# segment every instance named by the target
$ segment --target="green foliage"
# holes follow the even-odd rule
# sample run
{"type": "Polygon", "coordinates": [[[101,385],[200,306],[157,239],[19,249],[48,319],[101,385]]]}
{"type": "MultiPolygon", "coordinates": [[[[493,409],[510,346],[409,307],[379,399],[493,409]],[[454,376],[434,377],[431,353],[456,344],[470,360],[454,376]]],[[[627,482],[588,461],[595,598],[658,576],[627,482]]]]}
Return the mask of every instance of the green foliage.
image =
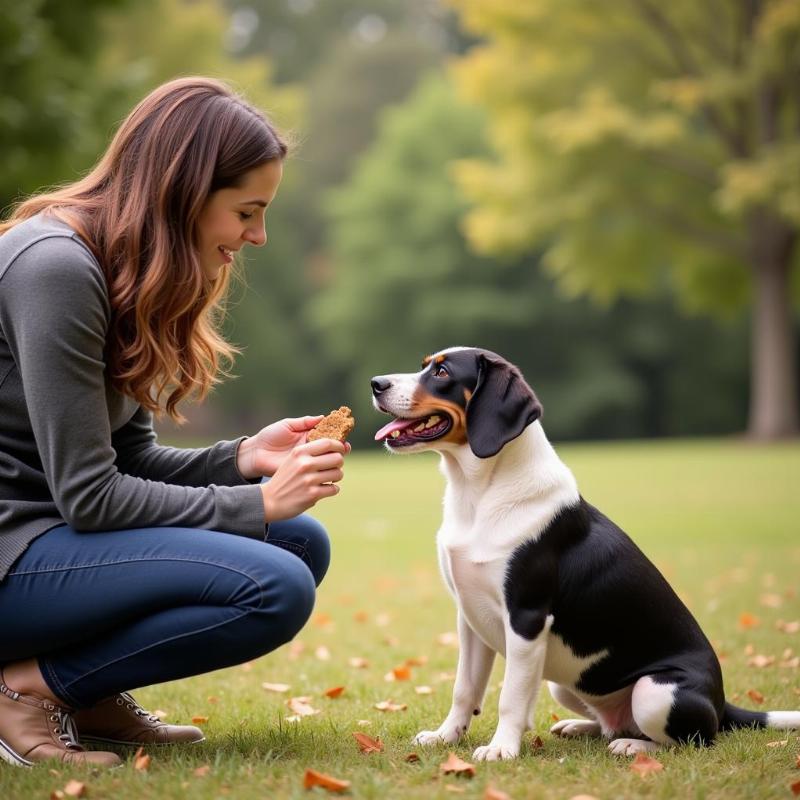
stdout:
{"type": "Polygon", "coordinates": [[[466,221],[471,242],[486,254],[544,250],[544,264],[570,295],[587,293],[604,302],[620,293],[638,296],[651,289],[666,270],[684,306],[696,310],[730,310],[743,307],[750,296],[748,269],[753,256],[746,229],[753,212],[766,213],[798,229],[800,202],[800,113],[795,98],[800,56],[800,13],[795,0],[768,0],[751,4],[674,2],[666,6],[643,0],[605,4],[582,0],[534,0],[521,4],[511,0],[453,0],[471,31],[489,40],[469,53],[455,70],[464,93],[484,104],[490,113],[492,139],[500,158],[466,161],[459,169],[460,183],[477,205],[466,221]]]}

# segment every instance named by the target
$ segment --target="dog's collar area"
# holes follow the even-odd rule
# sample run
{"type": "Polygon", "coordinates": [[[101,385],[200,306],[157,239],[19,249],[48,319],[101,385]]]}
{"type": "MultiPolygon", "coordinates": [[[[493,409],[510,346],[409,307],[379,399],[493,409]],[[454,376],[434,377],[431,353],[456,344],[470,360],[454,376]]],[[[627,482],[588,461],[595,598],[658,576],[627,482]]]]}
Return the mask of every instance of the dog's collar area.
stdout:
{"type": "Polygon", "coordinates": [[[427,416],[409,419],[397,418],[375,433],[375,441],[386,441],[389,446],[396,447],[430,441],[440,437],[450,430],[452,422],[449,416],[441,411],[427,416]]]}

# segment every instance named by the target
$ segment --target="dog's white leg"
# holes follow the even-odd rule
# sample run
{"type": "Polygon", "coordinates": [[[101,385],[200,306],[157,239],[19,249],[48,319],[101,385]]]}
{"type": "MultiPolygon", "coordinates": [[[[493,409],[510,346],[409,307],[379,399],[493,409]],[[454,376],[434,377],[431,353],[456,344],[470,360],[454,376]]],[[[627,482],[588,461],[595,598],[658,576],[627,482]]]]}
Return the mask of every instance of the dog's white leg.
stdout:
{"type": "Polygon", "coordinates": [[[545,660],[548,635],[554,619],[548,616],[542,629],[534,639],[527,639],[514,632],[507,617],[505,623],[506,653],[506,667],[499,702],[499,719],[496,731],[488,745],[477,748],[473,754],[474,760],[488,760],[511,759],[518,756],[522,737],[532,716],[542,678],[545,660]]]}
{"type": "Polygon", "coordinates": [[[550,693],[554,700],[562,706],[587,718],[584,719],[562,719],[549,728],[552,734],[564,737],[595,736],[600,736],[602,732],[601,726],[588,706],[576,695],[565,687],[553,682],[547,682],[550,693]]]}
{"type": "Polygon", "coordinates": [[[422,731],[415,736],[414,742],[421,745],[456,742],[467,730],[473,716],[479,714],[496,653],[484,643],[472,629],[460,611],[458,617],[459,655],[451,709],[443,723],[434,731],[422,731]]]}

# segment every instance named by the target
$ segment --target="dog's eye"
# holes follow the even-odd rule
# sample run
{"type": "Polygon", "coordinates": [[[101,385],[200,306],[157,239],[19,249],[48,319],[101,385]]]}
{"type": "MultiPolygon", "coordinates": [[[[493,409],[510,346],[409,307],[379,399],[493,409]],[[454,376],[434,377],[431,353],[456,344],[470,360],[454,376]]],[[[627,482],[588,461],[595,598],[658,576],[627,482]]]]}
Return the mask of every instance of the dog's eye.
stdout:
{"type": "Polygon", "coordinates": [[[434,371],[434,377],[439,378],[445,378],[449,377],[449,373],[445,367],[439,364],[434,371]]]}

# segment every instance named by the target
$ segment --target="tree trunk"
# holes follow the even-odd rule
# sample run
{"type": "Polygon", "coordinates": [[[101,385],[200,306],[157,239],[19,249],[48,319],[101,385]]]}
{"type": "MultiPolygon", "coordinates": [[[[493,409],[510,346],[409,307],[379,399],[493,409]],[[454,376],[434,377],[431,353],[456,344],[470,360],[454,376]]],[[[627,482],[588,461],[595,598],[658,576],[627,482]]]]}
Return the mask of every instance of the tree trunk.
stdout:
{"type": "Polygon", "coordinates": [[[751,338],[751,390],[748,434],[756,440],[771,440],[795,437],[800,433],[800,423],[797,369],[797,346],[789,287],[789,276],[795,235],[773,220],[761,218],[754,222],[752,263],[754,279],[754,301],[751,338]]]}

